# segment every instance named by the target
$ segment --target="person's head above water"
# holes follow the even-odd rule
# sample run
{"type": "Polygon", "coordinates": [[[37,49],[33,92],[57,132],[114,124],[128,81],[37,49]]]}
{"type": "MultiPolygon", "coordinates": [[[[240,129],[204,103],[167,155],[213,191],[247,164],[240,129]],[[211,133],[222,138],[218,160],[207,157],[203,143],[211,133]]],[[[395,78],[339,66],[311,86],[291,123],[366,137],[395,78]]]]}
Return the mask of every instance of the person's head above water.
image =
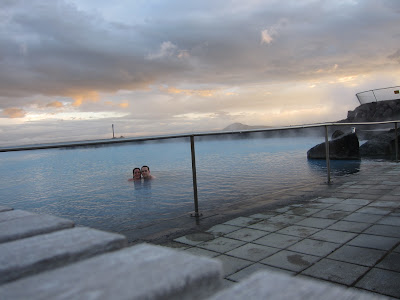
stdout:
{"type": "Polygon", "coordinates": [[[141,179],[141,172],[140,168],[134,168],[133,171],[133,178],[134,180],[138,180],[141,179]]]}
{"type": "Polygon", "coordinates": [[[141,170],[142,176],[145,179],[150,179],[155,178],[150,174],[150,170],[148,166],[142,166],[141,170]]]}

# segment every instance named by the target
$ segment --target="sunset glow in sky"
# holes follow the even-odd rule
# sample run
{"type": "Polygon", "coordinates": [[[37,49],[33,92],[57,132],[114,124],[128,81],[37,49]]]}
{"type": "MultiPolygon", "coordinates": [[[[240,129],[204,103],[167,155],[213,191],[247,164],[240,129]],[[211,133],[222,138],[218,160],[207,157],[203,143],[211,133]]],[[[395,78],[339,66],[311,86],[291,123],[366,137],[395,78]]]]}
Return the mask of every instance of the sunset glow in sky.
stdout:
{"type": "Polygon", "coordinates": [[[366,90],[400,85],[400,0],[267,0],[193,1],[113,0],[1,0],[0,6],[0,146],[63,141],[108,138],[112,137],[111,124],[115,126],[116,135],[128,137],[174,133],[219,130],[235,122],[251,125],[283,126],[335,121],[346,118],[348,110],[352,110],[359,105],[354,94],[366,90]]]}

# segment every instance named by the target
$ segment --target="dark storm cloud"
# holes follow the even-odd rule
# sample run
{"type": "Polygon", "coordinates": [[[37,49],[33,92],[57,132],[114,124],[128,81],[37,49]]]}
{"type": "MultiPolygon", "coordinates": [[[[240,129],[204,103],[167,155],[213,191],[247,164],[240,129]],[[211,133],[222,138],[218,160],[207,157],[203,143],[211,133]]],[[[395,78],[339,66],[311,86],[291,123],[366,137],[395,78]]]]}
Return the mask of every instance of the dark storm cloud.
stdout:
{"type": "Polygon", "coordinates": [[[124,89],[128,90],[145,89],[152,85],[164,84],[176,86],[180,84],[226,85],[303,80],[330,75],[333,68],[338,76],[365,71],[370,71],[397,60],[398,30],[399,26],[400,2],[368,0],[358,1],[230,1],[173,1],[126,3],[96,1],[97,7],[81,6],[60,0],[48,1],[29,1],[18,0],[0,2],[0,107],[23,106],[29,96],[39,94],[49,96],[72,96],[89,91],[112,92],[124,89]],[[125,18],[119,18],[118,13],[125,13],[125,18]]]}
{"type": "Polygon", "coordinates": [[[6,18],[0,23],[0,61],[1,65],[0,78],[0,88],[3,96],[15,97],[35,94],[58,95],[66,95],[88,90],[113,91],[120,89],[134,89],[147,87],[158,76],[165,75],[168,70],[173,72],[182,69],[181,65],[165,60],[161,63],[155,63],[145,59],[147,52],[145,37],[133,26],[120,26],[108,23],[96,16],[82,12],[62,1],[17,1],[11,5],[2,4],[6,18]]]}

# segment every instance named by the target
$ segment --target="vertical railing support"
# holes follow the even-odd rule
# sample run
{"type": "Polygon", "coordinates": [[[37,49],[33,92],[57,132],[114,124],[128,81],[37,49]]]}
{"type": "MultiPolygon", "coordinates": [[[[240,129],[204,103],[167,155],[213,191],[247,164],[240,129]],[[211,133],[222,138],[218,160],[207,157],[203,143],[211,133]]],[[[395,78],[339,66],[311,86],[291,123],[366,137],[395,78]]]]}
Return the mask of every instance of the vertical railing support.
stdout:
{"type": "Polygon", "coordinates": [[[331,183],[330,172],[330,161],[329,146],[328,131],[328,127],[329,126],[325,125],[325,148],[326,156],[327,174],[327,183],[329,184],[331,183]]]}
{"type": "Polygon", "coordinates": [[[377,103],[378,101],[374,92],[374,90],[371,90],[373,94],[376,101],[377,103]]]}
{"type": "Polygon", "coordinates": [[[196,168],[195,155],[194,136],[195,135],[190,135],[191,151],[192,171],[193,181],[193,185],[194,201],[195,211],[194,209],[194,214],[191,214],[192,217],[197,217],[197,218],[201,216],[201,214],[199,214],[198,203],[197,183],[196,168]]]}
{"type": "Polygon", "coordinates": [[[398,125],[396,121],[395,124],[395,159],[397,164],[399,160],[399,155],[398,138],[398,125]]]}

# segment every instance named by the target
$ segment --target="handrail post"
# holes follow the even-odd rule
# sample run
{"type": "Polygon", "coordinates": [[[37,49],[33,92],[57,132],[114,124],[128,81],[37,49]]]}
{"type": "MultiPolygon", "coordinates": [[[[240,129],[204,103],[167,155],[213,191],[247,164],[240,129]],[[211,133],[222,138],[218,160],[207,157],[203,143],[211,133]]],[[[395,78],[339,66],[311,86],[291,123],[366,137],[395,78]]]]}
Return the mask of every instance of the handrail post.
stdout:
{"type": "Polygon", "coordinates": [[[201,216],[201,214],[199,214],[198,203],[197,183],[196,169],[195,156],[194,136],[195,135],[190,135],[191,151],[192,171],[193,181],[193,187],[194,199],[194,203],[195,209],[194,214],[191,214],[192,217],[196,217],[197,218],[201,216]]]}
{"type": "Polygon", "coordinates": [[[371,90],[373,94],[376,101],[377,103],[378,101],[374,92],[374,90],[371,90]]]}
{"type": "Polygon", "coordinates": [[[398,125],[396,121],[395,123],[395,159],[397,164],[399,160],[398,138],[398,125]]]}
{"type": "Polygon", "coordinates": [[[328,125],[325,125],[325,148],[326,156],[327,174],[327,183],[329,184],[331,183],[330,174],[330,165],[329,148],[328,130],[328,125]]]}

